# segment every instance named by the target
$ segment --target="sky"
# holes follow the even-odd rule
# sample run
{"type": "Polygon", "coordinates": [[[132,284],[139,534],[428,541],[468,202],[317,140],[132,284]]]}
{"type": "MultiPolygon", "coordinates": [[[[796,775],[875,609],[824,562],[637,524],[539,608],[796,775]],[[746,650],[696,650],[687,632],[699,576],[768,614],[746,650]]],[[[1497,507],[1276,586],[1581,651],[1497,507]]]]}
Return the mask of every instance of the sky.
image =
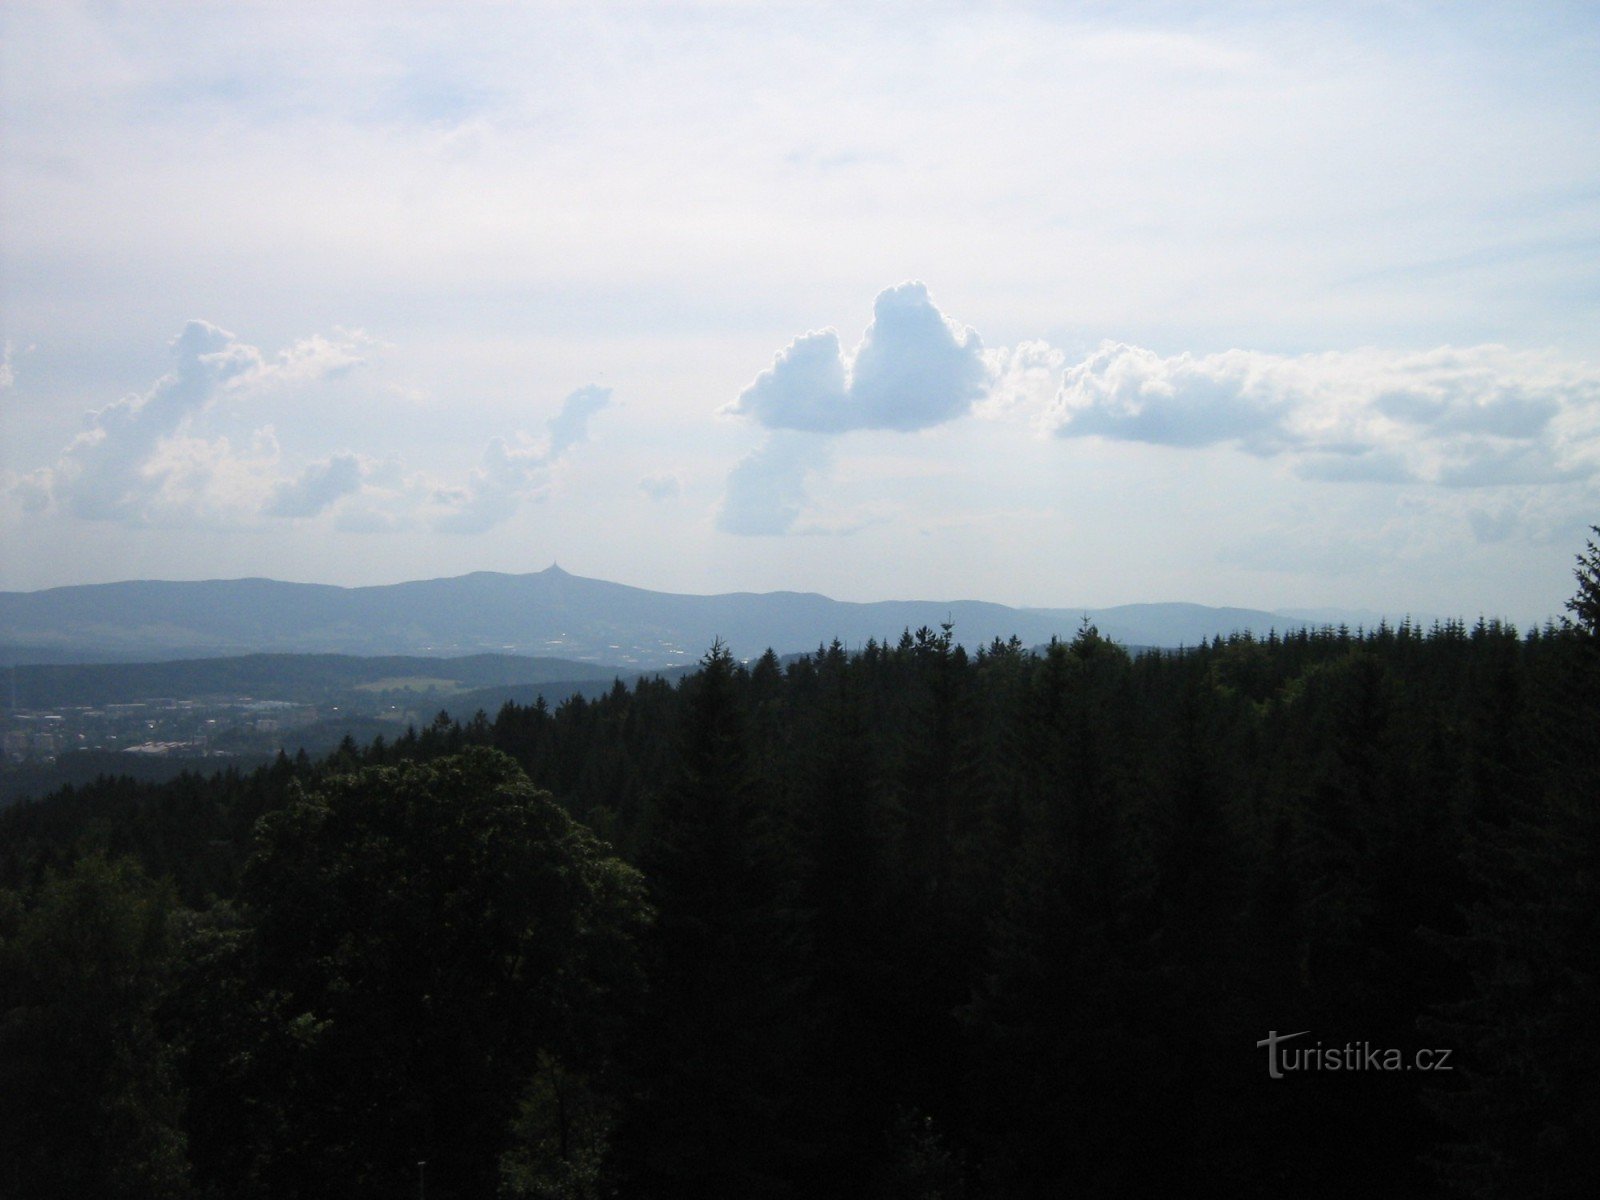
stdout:
{"type": "Polygon", "coordinates": [[[9,3],[0,17],[0,590],[129,579],[273,578],[352,585],[548,567],[670,592],[813,590],[843,599],[976,599],[1059,608],[1157,601],[1544,620],[1560,613],[1600,499],[1600,7],[1592,4],[679,4],[9,3]]]}

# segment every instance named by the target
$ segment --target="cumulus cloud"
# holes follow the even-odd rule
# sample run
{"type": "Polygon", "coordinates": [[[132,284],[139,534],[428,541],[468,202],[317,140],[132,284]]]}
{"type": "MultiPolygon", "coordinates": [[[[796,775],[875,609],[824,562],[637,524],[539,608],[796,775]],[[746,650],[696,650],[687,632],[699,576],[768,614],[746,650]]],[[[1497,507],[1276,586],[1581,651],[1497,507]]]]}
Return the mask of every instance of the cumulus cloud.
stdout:
{"type": "Polygon", "coordinates": [[[443,531],[476,532],[507,520],[524,500],[540,496],[549,485],[552,468],[588,437],[589,420],[610,401],[610,390],[589,386],[568,395],[541,440],[493,438],[463,484],[449,487],[392,459],[376,460],[350,450],[329,454],[286,476],[279,465],[279,448],[270,426],[258,430],[247,447],[237,448],[225,437],[204,438],[202,417],[224,394],[247,393],[254,402],[268,386],[296,386],[343,375],[364,361],[359,349],[374,340],[359,331],[336,330],[336,337],[312,335],[269,357],[217,325],[195,319],[170,344],[173,368],[145,389],[88,414],[85,428],[52,463],[6,481],[6,489],[26,513],[56,509],[82,519],[139,525],[189,523],[247,525],[260,519],[309,520],[331,512],[336,527],[347,530],[400,530],[423,522],[443,531]]]}
{"type": "Polygon", "coordinates": [[[548,459],[543,451],[525,447],[513,448],[503,438],[494,437],[489,442],[464,487],[438,489],[433,496],[441,511],[433,523],[440,532],[479,533],[511,518],[525,499],[536,498],[543,492],[548,480],[548,459]]]}
{"type": "Polygon", "coordinates": [[[980,416],[995,419],[1017,412],[1038,412],[1052,403],[1067,359],[1064,353],[1043,341],[1024,341],[1012,348],[998,348],[987,353],[990,381],[987,397],[973,410],[980,416]]]}
{"type": "Polygon", "coordinates": [[[343,532],[395,532],[423,523],[437,532],[467,534],[482,533],[511,519],[525,502],[542,499],[551,486],[553,471],[574,447],[588,439],[588,420],[610,402],[611,390],[590,385],[568,394],[557,414],[547,422],[547,435],[542,442],[523,435],[491,438],[462,484],[443,484],[420,472],[410,472],[396,459],[377,462],[352,453],[337,454],[307,467],[298,478],[279,482],[263,511],[266,516],[313,518],[338,505],[334,525],[343,532]]]}
{"type": "Polygon", "coordinates": [[[146,467],[148,475],[161,483],[139,515],[141,523],[191,527],[204,524],[216,528],[232,528],[248,522],[254,515],[264,491],[270,488],[279,460],[279,446],[270,428],[256,430],[244,446],[236,448],[230,439],[178,436],[161,441],[146,467]]]}
{"type": "Polygon", "coordinates": [[[353,340],[331,341],[318,336],[298,343],[270,360],[230,332],[203,320],[192,320],[169,345],[173,368],[142,392],[125,397],[87,415],[85,428],[61,453],[55,462],[23,477],[15,488],[26,510],[38,511],[55,505],[82,519],[142,523],[161,513],[169,514],[200,497],[206,481],[237,473],[259,463],[230,462],[226,440],[206,444],[186,435],[188,427],[222,393],[275,382],[303,382],[346,371],[361,361],[353,340]]]}
{"type": "Polygon", "coordinates": [[[1237,350],[1206,356],[1162,356],[1147,349],[1107,341],[1086,359],[1064,370],[1059,390],[1043,415],[1044,428],[1061,437],[1091,436],[1181,447],[1231,444],[1258,456],[1291,456],[1300,477],[1323,481],[1428,482],[1454,488],[1564,482],[1588,477],[1600,467],[1600,373],[1541,354],[1517,352],[1491,345],[1408,354],[1370,350],[1289,357],[1237,350]]]}
{"type": "Polygon", "coordinates": [[[878,293],[872,320],[855,349],[847,355],[836,330],[830,328],[796,337],[722,413],[749,417],[772,432],[766,441],[731,471],[717,519],[718,529],[735,534],[768,535],[792,532],[805,504],[806,479],[824,468],[829,453],[818,435],[836,435],[858,430],[920,431],[967,415],[987,394],[995,374],[995,359],[985,352],[978,333],[947,318],[934,304],[924,283],[910,281],[878,293]]]}
{"type": "Polygon", "coordinates": [[[417,529],[423,512],[429,509],[439,485],[423,472],[410,470],[397,456],[375,461],[358,455],[361,468],[360,487],[353,492],[335,501],[330,510],[333,527],[340,532],[367,534],[400,532],[417,529]]]}
{"type": "Polygon", "coordinates": [[[359,491],[366,471],[362,460],[353,453],[341,453],[308,465],[297,478],[278,482],[262,511],[264,515],[289,518],[307,518],[319,515],[343,497],[359,491]]]}
{"type": "Polygon", "coordinates": [[[800,515],[806,499],[806,478],[826,467],[828,456],[827,440],[817,436],[780,430],[768,436],[763,445],[738,463],[729,475],[716,526],[724,532],[749,536],[780,535],[791,531],[800,515]]]}
{"type": "Polygon", "coordinates": [[[548,437],[543,446],[524,443],[513,446],[500,436],[491,439],[464,487],[436,489],[431,499],[437,511],[432,523],[439,532],[480,533],[511,518],[524,501],[541,498],[550,485],[551,470],[575,446],[588,439],[588,420],[610,402],[611,390],[590,385],[568,394],[558,414],[547,423],[548,437]]]}
{"type": "Polygon", "coordinates": [[[560,411],[548,424],[549,434],[548,459],[558,459],[570,448],[588,440],[588,423],[591,417],[607,405],[611,397],[611,389],[588,385],[573,392],[566,397],[560,411]]]}
{"type": "Polygon", "coordinates": [[[1092,355],[1067,370],[1050,415],[1060,436],[1089,435],[1178,446],[1196,446],[1237,439],[1258,450],[1266,450],[1279,440],[1285,405],[1282,390],[1260,382],[1258,357],[1237,350],[1196,360],[1187,354],[1165,359],[1148,349],[1107,342],[1092,355]]]}
{"type": "Polygon", "coordinates": [[[47,496],[76,516],[93,520],[140,519],[149,500],[161,491],[167,477],[154,461],[157,448],[230,382],[262,371],[260,353],[209,322],[194,320],[169,345],[175,367],[143,393],[128,396],[86,416],[87,428],[71,442],[54,465],[32,475],[32,503],[43,503],[47,496]]]}
{"type": "Polygon", "coordinates": [[[724,412],[751,417],[766,428],[819,433],[840,433],[858,429],[921,430],[958,418],[986,395],[991,372],[978,333],[946,318],[934,305],[924,284],[910,281],[879,293],[872,321],[854,352],[847,357],[835,329],[808,333],[790,342],[724,412]]]}
{"type": "Polygon", "coordinates": [[[360,346],[376,341],[361,330],[336,329],[337,340],[314,335],[299,341],[279,353],[275,360],[262,363],[260,380],[288,383],[308,382],[345,375],[366,361],[356,350],[360,346]]]}

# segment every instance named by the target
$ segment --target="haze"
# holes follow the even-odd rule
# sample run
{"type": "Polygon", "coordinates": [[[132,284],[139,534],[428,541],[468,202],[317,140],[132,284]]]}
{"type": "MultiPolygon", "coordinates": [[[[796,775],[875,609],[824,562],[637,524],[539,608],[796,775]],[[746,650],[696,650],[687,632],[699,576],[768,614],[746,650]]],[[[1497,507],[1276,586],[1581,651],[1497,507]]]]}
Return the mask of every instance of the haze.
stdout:
{"type": "Polygon", "coordinates": [[[350,585],[549,566],[671,592],[810,590],[849,600],[965,597],[1041,607],[1173,600],[1278,609],[1315,605],[1544,620],[1572,593],[1571,559],[1600,515],[1600,13],[1593,5],[875,5],[859,6],[10,4],[3,9],[3,364],[0,368],[0,590],[126,579],[259,576],[350,585]]]}

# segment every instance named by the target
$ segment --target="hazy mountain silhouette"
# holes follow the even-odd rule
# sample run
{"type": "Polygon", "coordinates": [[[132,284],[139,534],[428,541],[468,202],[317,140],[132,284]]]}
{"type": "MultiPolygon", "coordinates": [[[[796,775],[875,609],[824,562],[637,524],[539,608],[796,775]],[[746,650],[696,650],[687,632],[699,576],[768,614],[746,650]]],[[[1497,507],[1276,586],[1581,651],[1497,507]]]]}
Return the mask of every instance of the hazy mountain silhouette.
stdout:
{"type": "Polygon", "coordinates": [[[1131,645],[1175,646],[1237,631],[1301,628],[1305,620],[1264,611],[1183,604],[1139,604],[1099,609],[1022,609],[978,601],[840,602],[812,592],[735,593],[705,596],[665,593],[572,575],[555,566],[534,574],[475,573],[459,577],[355,588],[253,579],[194,582],[138,581],[0,594],[0,662],[132,661],[271,653],[452,656],[486,653],[550,656],[624,667],[656,667],[693,662],[719,637],[739,656],[811,650],[836,638],[852,649],[872,638],[896,640],[904,630],[952,622],[957,640],[971,648],[1014,635],[1031,645],[1073,635],[1086,615],[1107,636],[1131,645]]]}

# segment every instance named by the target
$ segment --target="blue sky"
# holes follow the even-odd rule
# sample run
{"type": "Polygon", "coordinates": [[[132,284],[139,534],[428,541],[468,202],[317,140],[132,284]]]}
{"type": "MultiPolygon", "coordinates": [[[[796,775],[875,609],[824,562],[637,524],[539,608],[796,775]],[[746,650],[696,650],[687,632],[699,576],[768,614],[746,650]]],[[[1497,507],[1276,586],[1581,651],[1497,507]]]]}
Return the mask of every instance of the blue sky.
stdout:
{"type": "Polygon", "coordinates": [[[1063,607],[1164,599],[1269,607],[1325,605],[1536,620],[1560,611],[1588,525],[1600,522],[1600,19],[1594,5],[668,5],[19,4],[1,13],[0,589],[120,579],[262,576],[350,584],[548,566],[670,591],[810,589],[849,599],[968,597],[1063,607]]]}

